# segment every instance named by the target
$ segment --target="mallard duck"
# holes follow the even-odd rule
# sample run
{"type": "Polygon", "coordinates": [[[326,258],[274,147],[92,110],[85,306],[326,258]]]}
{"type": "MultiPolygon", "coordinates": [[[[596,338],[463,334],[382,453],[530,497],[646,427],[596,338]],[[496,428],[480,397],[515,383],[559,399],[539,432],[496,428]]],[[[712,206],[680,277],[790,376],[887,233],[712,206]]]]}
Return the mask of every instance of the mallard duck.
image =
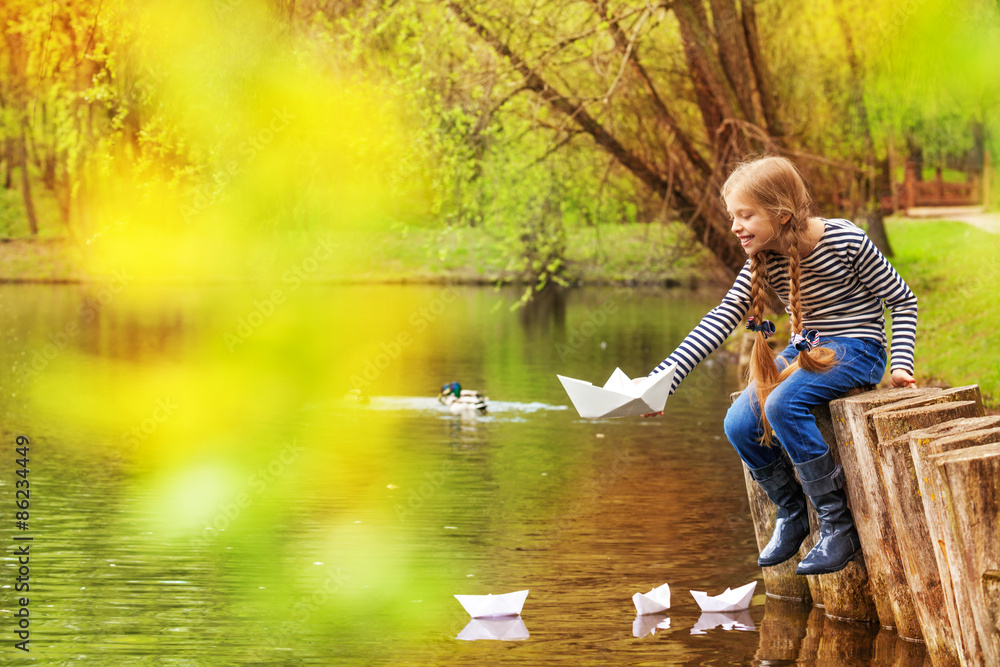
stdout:
{"type": "Polygon", "coordinates": [[[360,404],[369,404],[370,401],[368,396],[363,393],[360,389],[355,388],[348,391],[343,400],[350,402],[354,402],[360,404]]]}
{"type": "Polygon", "coordinates": [[[463,390],[461,386],[458,382],[451,382],[442,386],[438,399],[443,404],[449,406],[451,412],[456,413],[467,411],[474,411],[485,412],[487,408],[486,402],[487,398],[479,392],[474,390],[463,390]]]}

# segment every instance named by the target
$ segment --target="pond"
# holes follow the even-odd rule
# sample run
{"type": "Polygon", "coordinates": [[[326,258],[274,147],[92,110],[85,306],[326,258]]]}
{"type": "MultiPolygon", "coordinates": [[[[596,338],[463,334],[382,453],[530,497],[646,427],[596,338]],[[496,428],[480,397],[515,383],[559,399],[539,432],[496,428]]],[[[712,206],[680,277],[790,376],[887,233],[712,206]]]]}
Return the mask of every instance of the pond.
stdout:
{"type": "Polygon", "coordinates": [[[555,374],[603,382],[617,365],[631,376],[644,375],[667,355],[719,296],[651,289],[589,288],[569,291],[512,312],[516,292],[485,287],[252,285],[146,286],[125,281],[105,285],[7,285],[0,288],[4,335],[2,393],[4,454],[0,469],[0,504],[13,509],[16,480],[30,480],[30,516],[22,527],[2,513],[4,654],[44,664],[187,665],[470,664],[923,664],[924,650],[877,628],[833,621],[816,609],[765,597],[740,463],[721,430],[729,394],[741,385],[732,362],[713,358],[694,371],[657,419],[582,420],[574,411],[555,374]],[[498,624],[471,623],[454,594],[496,594],[529,589],[520,619],[498,624]],[[702,616],[689,591],[718,592],[758,580],[749,613],[729,618],[702,616]],[[452,380],[489,396],[486,414],[453,414],[435,400],[441,385],[452,380]],[[637,619],[631,596],[668,582],[673,600],[665,615],[637,619]],[[15,616],[20,596],[28,596],[30,654],[14,648],[15,616]],[[30,591],[15,594],[19,567],[15,547],[30,543],[30,591]],[[30,439],[27,473],[17,476],[16,436],[30,439]],[[368,403],[344,399],[350,388],[360,388],[368,403]],[[466,639],[477,635],[505,634],[511,641],[466,639]]]}

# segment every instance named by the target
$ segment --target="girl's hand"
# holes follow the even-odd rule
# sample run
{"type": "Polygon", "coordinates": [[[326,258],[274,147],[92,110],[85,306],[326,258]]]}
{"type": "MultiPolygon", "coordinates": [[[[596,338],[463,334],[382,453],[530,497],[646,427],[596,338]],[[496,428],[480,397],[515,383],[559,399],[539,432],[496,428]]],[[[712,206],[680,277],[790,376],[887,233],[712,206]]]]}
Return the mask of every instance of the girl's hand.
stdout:
{"type": "Polygon", "coordinates": [[[903,369],[894,369],[891,374],[891,379],[893,387],[916,387],[916,382],[912,375],[903,369]]]}
{"type": "MultiPolygon", "coordinates": [[[[654,417],[658,416],[663,415],[663,410],[658,412],[649,413],[641,415],[644,418],[654,417]]],[[[649,378],[647,377],[641,377],[639,378],[634,378],[633,381],[634,384],[638,384],[649,378]]]]}

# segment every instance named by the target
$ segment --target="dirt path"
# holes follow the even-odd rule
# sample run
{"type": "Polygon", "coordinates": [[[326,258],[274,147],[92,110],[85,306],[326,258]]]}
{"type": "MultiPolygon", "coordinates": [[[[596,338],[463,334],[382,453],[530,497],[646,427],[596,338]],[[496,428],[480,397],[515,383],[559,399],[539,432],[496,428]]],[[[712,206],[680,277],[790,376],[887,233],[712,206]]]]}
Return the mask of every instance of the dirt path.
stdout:
{"type": "Polygon", "coordinates": [[[912,207],[907,212],[906,217],[912,219],[928,219],[958,221],[966,223],[995,234],[1000,234],[1000,213],[990,212],[984,212],[982,207],[972,206],[968,207],[912,207]]]}

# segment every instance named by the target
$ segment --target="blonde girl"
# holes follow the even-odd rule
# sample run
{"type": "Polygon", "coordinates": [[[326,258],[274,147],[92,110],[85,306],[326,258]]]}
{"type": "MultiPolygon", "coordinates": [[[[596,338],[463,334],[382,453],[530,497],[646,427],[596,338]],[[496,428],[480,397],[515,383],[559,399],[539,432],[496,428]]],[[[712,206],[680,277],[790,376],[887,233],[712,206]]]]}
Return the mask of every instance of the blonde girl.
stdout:
{"type": "Polygon", "coordinates": [[[805,496],[811,500],[821,520],[818,542],[797,567],[798,574],[824,574],[844,569],[861,548],[843,488],[843,470],[835,463],[809,409],[829,401],[854,387],[878,384],[884,374],[886,362],[884,307],[892,314],[891,378],[893,386],[913,385],[913,359],[917,312],[917,298],[863,231],[846,220],[811,217],[812,202],[802,176],[791,161],[782,157],[764,157],[743,163],[734,170],[722,187],[722,197],[732,220],[732,230],[749,257],[729,292],[654,372],[676,362],[678,366],[672,391],[696,365],[716,349],[747,316],[746,328],[756,331],[747,388],[730,408],[724,424],[727,437],[778,511],[773,535],[757,560],[761,567],[777,565],[793,557],[809,532],[805,496]],[[790,316],[790,344],[775,358],[766,340],[775,333],[774,324],[764,320],[768,286],[775,290],[790,316]],[[798,472],[799,484],[782,450],[798,472]]]}

